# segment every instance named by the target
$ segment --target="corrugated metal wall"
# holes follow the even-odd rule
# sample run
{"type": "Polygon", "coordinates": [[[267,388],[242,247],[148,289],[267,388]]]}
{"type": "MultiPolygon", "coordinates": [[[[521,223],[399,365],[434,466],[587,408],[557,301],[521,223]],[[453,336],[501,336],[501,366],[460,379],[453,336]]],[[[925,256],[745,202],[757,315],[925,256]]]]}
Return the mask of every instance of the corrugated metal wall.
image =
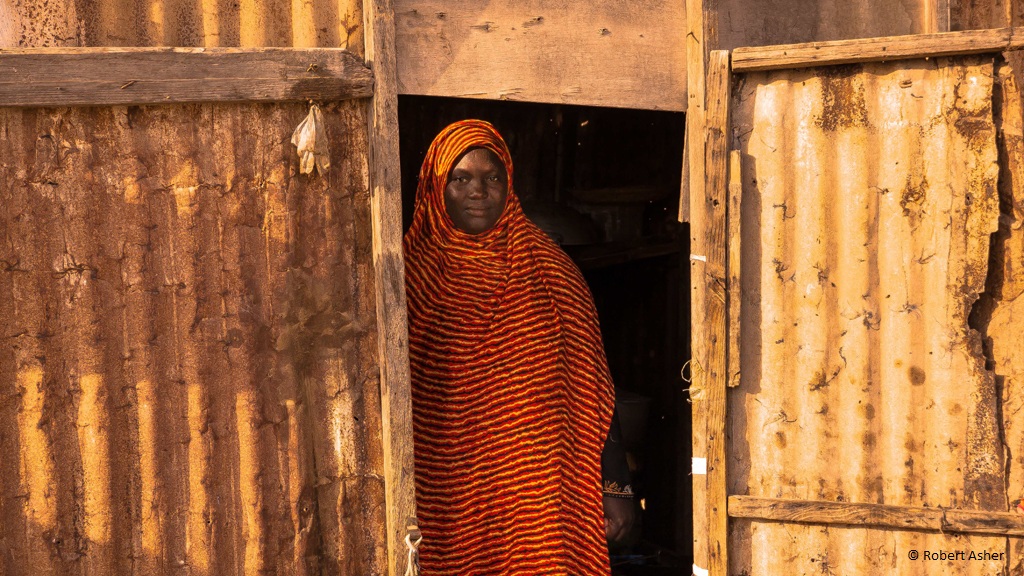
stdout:
{"type": "MultiPolygon", "coordinates": [[[[384,492],[367,157],[365,102],[326,105],[332,169],[328,178],[299,176],[290,133],[307,112],[306,105],[207,105],[24,110],[0,110],[0,575],[75,574],[371,574],[385,571],[384,492]]],[[[29,1],[18,3],[0,39],[5,45],[347,45],[361,52],[361,13],[348,2],[29,1]]]]}
{"type": "MultiPolygon", "coordinates": [[[[1008,498],[1012,506],[1024,497],[1024,421],[1021,417],[1021,409],[1024,405],[1024,348],[1021,344],[1024,322],[1024,251],[1024,127],[1020,74],[1024,68],[1024,53],[1007,53],[1008,63],[1004,62],[997,68],[996,87],[996,114],[999,130],[1000,174],[999,183],[1000,211],[999,230],[992,238],[992,251],[987,288],[972,316],[974,323],[984,335],[985,353],[994,372],[997,388],[1001,393],[1001,417],[1007,451],[1006,481],[1008,498]]],[[[1024,573],[1024,539],[1011,539],[1010,574],[1024,573]]]]}
{"type": "MultiPolygon", "coordinates": [[[[729,397],[728,493],[756,496],[1006,511],[1009,505],[1005,487],[998,393],[993,373],[986,369],[980,336],[967,325],[971,308],[985,287],[990,235],[996,230],[999,216],[997,145],[992,103],[994,64],[991,56],[874,64],[752,74],[742,77],[734,96],[733,130],[742,154],[743,215],[742,224],[741,384],[729,397]]],[[[907,551],[951,549],[1006,551],[1006,539],[733,520],[730,539],[731,574],[992,574],[1002,571],[1002,562],[911,561],[907,551]]]]}

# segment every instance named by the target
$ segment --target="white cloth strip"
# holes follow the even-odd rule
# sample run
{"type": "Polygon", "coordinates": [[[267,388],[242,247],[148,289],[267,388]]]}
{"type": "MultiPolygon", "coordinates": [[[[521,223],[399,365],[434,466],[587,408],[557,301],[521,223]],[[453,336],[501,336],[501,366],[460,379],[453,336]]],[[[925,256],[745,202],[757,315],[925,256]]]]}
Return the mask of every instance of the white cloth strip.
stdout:
{"type": "Polygon", "coordinates": [[[698,567],[695,563],[692,566],[692,572],[693,576],[709,576],[709,571],[706,569],[698,567]]]}
{"type": "Polygon", "coordinates": [[[706,256],[701,255],[691,254],[690,256],[690,260],[697,261],[705,262],[707,261],[706,256]]]}
{"type": "Polygon", "coordinates": [[[706,458],[701,458],[693,457],[692,460],[692,465],[691,467],[693,475],[707,475],[707,462],[706,458]]]}

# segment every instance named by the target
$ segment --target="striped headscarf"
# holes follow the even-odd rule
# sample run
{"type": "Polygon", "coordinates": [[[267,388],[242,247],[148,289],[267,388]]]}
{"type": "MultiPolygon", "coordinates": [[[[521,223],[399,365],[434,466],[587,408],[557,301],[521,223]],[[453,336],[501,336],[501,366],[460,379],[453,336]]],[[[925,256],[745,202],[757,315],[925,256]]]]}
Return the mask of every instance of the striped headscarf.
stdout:
{"type": "Polygon", "coordinates": [[[469,120],[449,125],[432,142],[421,169],[412,224],[404,239],[409,317],[418,518],[424,539],[419,549],[424,576],[517,574],[608,575],[610,570],[604,533],[601,481],[601,454],[612,414],[614,396],[591,294],[576,265],[538,228],[525,217],[512,186],[512,163],[506,143],[488,122],[469,120]],[[458,230],[446,213],[443,194],[452,167],[471,148],[491,149],[506,167],[509,188],[504,212],[493,228],[475,236],[458,230]]]}

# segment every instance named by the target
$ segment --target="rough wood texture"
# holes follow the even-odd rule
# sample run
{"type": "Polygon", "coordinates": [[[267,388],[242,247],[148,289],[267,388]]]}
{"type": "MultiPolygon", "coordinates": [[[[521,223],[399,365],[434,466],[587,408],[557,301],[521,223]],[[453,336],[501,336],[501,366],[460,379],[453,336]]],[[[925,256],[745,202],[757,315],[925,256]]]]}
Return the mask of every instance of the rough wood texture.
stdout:
{"type": "Polygon", "coordinates": [[[552,3],[541,0],[478,2],[471,0],[399,0],[395,2],[398,50],[398,81],[399,93],[456,97],[482,98],[680,111],[685,109],[687,65],[681,31],[685,29],[684,3],[665,0],[643,0],[626,3],[610,0],[585,3],[552,3]]]}
{"type": "Polygon", "coordinates": [[[730,84],[729,51],[713,51],[709,54],[706,93],[705,196],[703,204],[704,234],[704,252],[707,258],[705,273],[699,280],[707,285],[704,314],[706,355],[705,372],[707,458],[708,462],[707,487],[708,568],[711,574],[727,575],[727,544],[725,426],[727,347],[726,233],[726,210],[728,202],[728,183],[730,84]]]}
{"type": "Polygon", "coordinates": [[[729,154],[728,167],[727,245],[728,329],[728,347],[726,352],[727,362],[726,380],[728,387],[737,387],[740,381],[740,358],[739,354],[740,336],[740,318],[742,306],[741,285],[741,239],[742,203],[741,154],[740,150],[731,150],[729,154]]]}
{"type": "Polygon", "coordinates": [[[0,106],[40,107],[163,104],[194,102],[241,102],[316,100],[340,100],[366,97],[372,94],[373,77],[358,57],[342,49],[238,48],[41,48],[37,49],[0,49],[0,106]]]}
{"type": "Polygon", "coordinates": [[[753,48],[738,48],[733,51],[733,71],[745,72],[845,64],[865,62],[937,57],[1002,51],[1018,45],[1024,45],[1024,29],[1001,29],[871,38],[865,39],[770,46],[753,48]]]}
{"type": "Polygon", "coordinates": [[[686,57],[687,83],[685,149],[680,196],[680,214],[678,219],[682,222],[689,221],[689,205],[691,196],[703,197],[704,132],[705,114],[705,88],[708,53],[718,45],[717,34],[718,17],[716,8],[718,0],[686,0],[686,33],[684,38],[686,57]]]}
{"type": "Polygon", "coordinates": [[[404,539],[416,529],[412,416],[402,234],[401,174],[399,152],[395,29],[392,0],[368,0],[364,6],[366,38],[366,60],[374,71],[376,80],[374,96],[368,107],[368,129],[370,144],[369,166],[373,223],[373,255],[378,332],[377,339],[380,374],[387,518],[388,574],[395,576],[407,574],[408,551],[404,539]]]}
{"type": "Polygon", "coordinates": [[[763,0],[753,2],[749,0],[718,0],[721,22],[720,47],[729,49],[745,46],[759,46],[911,34],[930,33],[940,31],[935,0],[861,0],[854,2],[847,0],[763,0]]]}
{"type": "Polygon", "coordinates": [[[918,530],[971,533],[1013,536],[1024,536],[1024,516],[1010,512],[997,512],[860,503],[816,501],[774,498],[760,498],[745,496],[730,496],[728,500],[729,517],[788,522],[823,524],[868,526],[900,530],[918,530]]]}
{"type": "MultiPolygon", "coordinates": [[[[687,198],[689,206],[684,218],[690,220],[690,278],[703,278],[708,268],[705,244],[705,229],[710,225],[705,215],[706,203],[705,188],[707,175],[705,115],[706,109],[706,74],[709,51],[717,42],[715,0],[686,0],[686,50],[687,66],[686,155],[684,159],[686,181],[681,184],[681,198],[687,198]]],[[[710,445],[707,436],[708,418],[706,366],[709,360],[706,330],[708,287],[705,282],[691,282],[691,354],[692,448],[692,457],[707,458],[710,445]]],[[[711,543],[707,536],[710,518],[709,507],[713,504],[709,498],[707,476],[693,475],[692,482],[694,563],[700,567],[708,567],[711,543]]]]}

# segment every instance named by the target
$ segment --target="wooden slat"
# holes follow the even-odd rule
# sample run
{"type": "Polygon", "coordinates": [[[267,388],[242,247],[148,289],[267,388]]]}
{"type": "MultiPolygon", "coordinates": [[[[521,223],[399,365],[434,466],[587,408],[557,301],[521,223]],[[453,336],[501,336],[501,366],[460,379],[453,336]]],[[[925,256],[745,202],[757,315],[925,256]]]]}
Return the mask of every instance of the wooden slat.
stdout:
{"type": "MultiPolygon", "coordinates": [[[[704,316],[706,291],[705,283],[691,280],[702,278],[706,265],[704,254],[704,224],[703,211],[705,166],[704,161],[704,98],[706,51],[704,39],[703,0],[686,0],[686,26],[687,78],[686,141],[683,172],[687,177],[680,195],[688,197],[689,205],[681,220],[690,222],[690,279],[691,327],[690,394],[692,409],[692,428],[691,445],[693,458],[707,458],[706,415],[703,367],[707,360],[704,316]]],[[[702,568],[708,565],[707,516],[707,488],[706,477],[694,473],[692,477],[692,535],[695,565],[702,568]]]]}
{"type": "Polygon", "coordinates": [[[0,49],[0,106],[34,107],[135,105],[195,102],[242,102],[313,100],[337,100],[368,97],[372,94],[373,76],[358,57],[343,49],[239,48],[37,48],[33,49],[0,49]]]}
{"type": "Polygon", "coordinates": [[[683,150],[683,157],[681,175],[681,183],[677,217],[678,222],[682,223],[690,221],[690,157],[689,151],[691,130],[690,125],[692,114],[686,113],[685,120],[683,150]]]}
{"type": "MultiPolygon", "coordinates": [[[[709,456],[710,443],[708,435],[709,407],[707,401],[709,347],[711,328],[707,321],[709,286],[703,279],[709,267],[705,231],[710,224],[706,210],[705,184],[707,175],[705,115],[706,109],[706,77],[710,49],[717,45],[717,0],[686,0],[687,109],[686,144],[684,161],[687,180],[680,193],[689,199],[689,211],[681,216],[690,222],[691,269],[690,274],[691,280],[691,349],[692,453],[695,458],[713,459],[709,456]]],[[[708,538],[711,502],[708,490],[708,477],[704,475],[693,475],[692,482],[694,565],[706,569],[710,563],[712,541],[708,538]]]]}
{"type": "Polygon", "coordinates": [[[831,525],[867,526],[895,529],[971,533],[1013,536],[1024,536],[1024,516],[1013,513],[887,505],[877,504],[800,500],[741,496],[730,496],[728,500],[729,517],[763,520],[831,525]]]}
{"type": "Polygon", "coordinates": [[[388,561],[388,575],[395,576],[406,574],[408,557],[406,535],[418,536],[415,506],[412,411],[402,237],[402,217],[397,100],[397,67],[392,0],[365,0],[363,8],[365,33],[365,57],[375,76],[374,95],[370,103],[368,132],[370,145],[369,168],[373,230],[372,246],[375,274],[386,501],[388,561]]]}
{"type": "Polygon", "coordinates": [[[404,94],[541,102],[676,111],[685,110],[687,66],[682,31],[685,27],[684,3],[659,0],[590,3],[529,0],[395,0],[398,52],[399,91],[404,94]]]}
{"type": "Polygon", "coordinates": [[[726,352],[728,364],[726,381],[728,387],[738,386],[740,382],[740,358],[739,354],[741,295],[740,275],[741,265],[741,226],[742,204],[741,156],[740,150],[732,150],[729,154],[729,161],[727,223],[728,251],[727,263],[728,275],[728,347],[726,352]]]}
{"type": "Polygon", "coordinates": [[[725,432],[727,327],[726,322],[727,299],[726,284],[726,218],[728,177],[730,82],[729,52],[718,50],[709,53],[706,94],[705,195],[703,204],[704,234],[704,249],[707,260],[704,275],[699,278],[707,287],[703,320],[707,326],[705,346],[707,357],[705,372],[707,459],[707,513],[708,569],[711,575],[727,575],[727,541],[725,432]]]}
{"type": "Polygon", "coordinates": [[[740,72],[845,64],[863,62],[945,56],[1002,51],[1018,45],[1024,46],[1024,28],[1002,28],[996,29],[885,37],[758,47],[738,48],[733,51],[732,62],[733,71],[740,72]]]}

